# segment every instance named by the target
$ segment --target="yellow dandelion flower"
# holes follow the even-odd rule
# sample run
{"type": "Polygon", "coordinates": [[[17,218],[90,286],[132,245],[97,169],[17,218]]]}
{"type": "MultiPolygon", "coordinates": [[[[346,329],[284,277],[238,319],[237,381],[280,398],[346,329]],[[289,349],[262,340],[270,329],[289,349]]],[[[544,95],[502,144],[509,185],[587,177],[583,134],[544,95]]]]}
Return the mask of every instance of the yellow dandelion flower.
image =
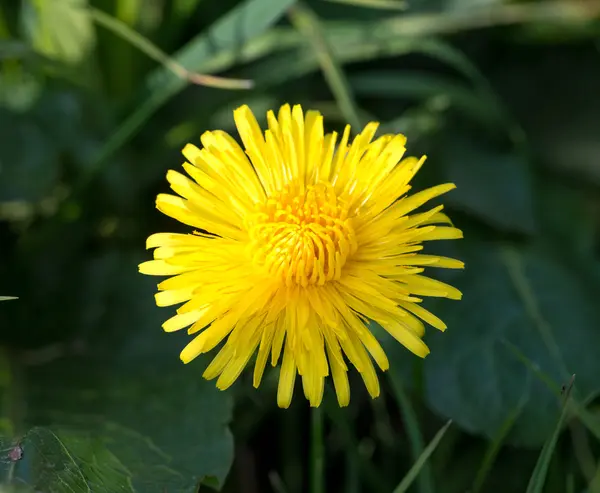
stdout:
{"type": "Polygon", "coordinates": [[[425,212],[409,214],[424,203],[456,187],[447,183],[407,196],[410,182],[426,158],[404,157],[406,138],[402,135],[384,135],[373,140],[379,124],[371,122],[349,144],[351,127],[347,126],[338,142],[337,133],[324,134],[322,114],[285,104],[276,116],[271,110],[267,113],[268,129],[263,132],[247,105],[234,110],[234,119],[245,150],[225,131],[208,131],[201,136],[202,149],[190,144],[182,150],[187,162],[182,166],[191,178],[172,170],[166,176],[176,195],[158,194],[156,205],[161,212],[198,230],[190,234],[159,233],[148,237],[147,248],[154,248],[154,260],[140,264],[140,273],[171,277],[158,284],[157,306],[181,305],[163,327],[167,333],[185,328],[194,337],[180,354],[184,364],[224,343],[202,376],[214,380],[219,390],[230,387],[256,352],[253,383],[258,388],[269,356],[274,367],[282,356],[277,397],[279,407],[289,407],[297,373],[301,376],[304,392],[311,406],[320,406],[326,377],[331,374],[340,406],[349,405],[348,361],[357,369],[373,399],[381,392],[373,361],[385,372],[389,365],[385,352],[366,324],[372,319],[415,355],[425,357],[430,351],[423,341],[424,321],[443,331],[447,325],[420,305],[422,295],[460,299],[462,294],[454,287],[422,275],[424,267],[463,268],[462,261],[420,253],[423,241],[462,238],[461,230],[454,228],[440,205],[425,212]]]}

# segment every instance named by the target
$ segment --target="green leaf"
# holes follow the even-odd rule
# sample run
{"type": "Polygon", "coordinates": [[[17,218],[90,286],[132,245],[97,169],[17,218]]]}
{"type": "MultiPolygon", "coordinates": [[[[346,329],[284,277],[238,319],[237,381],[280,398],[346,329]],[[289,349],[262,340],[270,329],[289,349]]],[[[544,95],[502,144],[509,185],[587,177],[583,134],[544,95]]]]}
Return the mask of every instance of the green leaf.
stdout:
{"type": "Polygon", "coordinates": [[[537,228],[534,208],[532,175],[529,162],[525,156],[513,149],[501,150],[494,145],[481,140],[481,136],[464,134],[463,133],[444,131],[444,136],[439,142],[439,151],[432,159],[438,160],[443,168],[444,179],[457,185],[456,191],[448,196],[447,202],[472,214],[500,229],[529,234],[534,233],[537,228]]]}
{"type": "Polygon", "coordinates": [[[595,327],[598,316],[593,293],[589,293],[573,271],[536,250],[519,250],[490,243],[464,240],[461,246],[462,252],[458,257],[465,261],[466,270],[453,278],[452,282],[464,292],[463,300],[459,302],[440,302],[432,308],[449,326],[445,334],[435,333],[427,337],[432,352],[425,361],[426,396],[430,406],[439,414],[451,418],[466,431],[489,436],[496,436],[513,411],[522,402],[522,408],[506,438],[506,442],[531,447],[540,446],[552,431],[559,406],[557,397],[506,345],[511,343],[530,360],[534,366],[550,378],[557,388],[568,381],[572,372],[578,375],[578,389],[584,401],[600,389],[597,377],[600,371],[597,349],[600,345],[600,334],[595,327]]]}
{"type": "MultiPolygon", "coordinates": [[[[126,476],[135,492],[160,493],[167,491],[196,493],[197,485],[205,480],[222,485],[233,460],[233,440],[228,428],[232,410],[232,393],[218,391],[213,384],[201,378],[203,360],[187,365],[180,363],[179,353],[190,336],[164,333],[160,324],[171,314],[154,306],[156,280],[137,273],[137,265],[144,259],[138,255],[108,252],[93,259],[83,272],[84,276],[79,288],[82,294],[79,311],[71,321],[78,326],[76,353],[48,363],[30,367],[26,373],[29,391],[27,423],[32,427],[41,426],[53,431],[67,445],[86,478],[107,475],[116,484],[126,476]],[[100,463],[98,471],[85,469],[83,465],[100,463]]],[[[106,491],[127,491],[121,486],[106,491]]]]}
{"type": "Polygon", "coordinates": [[[7,296],[0,296],[0,301],[14,300],[18,299],[17,297],[7,296]]]}
{"type": "MultiPolygon", "coordinates": [[[[165,369],[154,372],[142,372],[128,377],[117,371],[101,375],[100,369],[93,373],[88,371],[83,377],[69,379],[68,375],[81,370],[82,361],[72,361],[70,365],[50,365],[45,370],[53,379],[62,378],[60,388],[38,375],[31,375],[35,386],[32,404],[36,406],[31,419],[54,429],[69,430],[70,438],[85,443],[74,453],[79,461],[88,461],[92,445],[85,442],[91,436],[102,446],[101,451],[108,459],[100,463],[110,470],[127,471],[135,490],[146,493],[161,493],[165,490],[195,493],[197,485],[208,477],[216,477],[218,485],[222,485],[230,467],[233,453],[232,437],[226,426],[231,417],[231,402],[229,394],[221,393],[210,383],[202,380],[198,371],[180,364],[178,369],[165,369]]],[[[105,473],[103,466],[98,473],[105,473]]]]}
{"type": "Polygon", "coordinates": [[[16,482],[23,482],[37,490],[52,493],[92,492],[105,493],[134,493],[130,480],[130,474],[116,457],[106,449],[97,434],[85,434],[66,429],[52,429],[36,427],[28,431],[21,443],[24,453],[23,458],[17,466],[16,482]]]}
{"type": "Polygon", "coordinates": [[[77,63],[85,59],[95,42],[95,34],[92,22],[86,9],[88,4],[87,0],[25,0],[23,4],[22,17],[26,33],[35,49],[40,53],[52,58],[69,63],[77,63]]]}
{"type": "Polygon", "coordinates": [[[553,244],[559,249],[566,249],[584,257],[592,258],[596,239],[597,219],[594,213],[596,207],[597,197],[596,191],[588,193],[584,190],[570,186],[563,181],[555,180],[546,177],[545,181],[538,188],[537,216],[541,231],[549,238],[553,239],[553,244]]]}

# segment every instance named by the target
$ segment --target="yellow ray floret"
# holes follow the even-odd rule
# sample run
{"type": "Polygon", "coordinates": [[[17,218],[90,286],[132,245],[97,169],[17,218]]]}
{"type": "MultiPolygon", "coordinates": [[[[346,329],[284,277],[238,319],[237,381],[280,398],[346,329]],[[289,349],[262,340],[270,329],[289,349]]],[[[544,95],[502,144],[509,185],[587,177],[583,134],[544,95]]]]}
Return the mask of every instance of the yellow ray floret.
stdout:
{"type": "Polygon", "coordinates": [[[155,204],[161,212],[198,230],[186,234],[160,233],[149,236],[146,247],[154,249],[154,259],[140,265],[140,273],[170,277],[159,284],[155,302],[160,306],[180,305],[176,314],[162,325],[166,333],[186,329],[194,337],[180,354],[184,364],[220,346],[203,377],[216,380],[218,389],[227,389],[255,356],[253,385],[259,387],[268,360],[275,367],[281,359],[277,403],[284,408],[290,405],[297,374],[301,379],[304,393],[311,406],[321,405],[326,377],[331,376],[340,406],[349,405],[350,391],[347,373],[351,365],[358,370],[372,398],[381,392],[373,361],[383,372],[390,366],[386,354],[368,327],[373,320],[415,355],[424,357],[430,352],[423,340],[426,323],[442,331],[446,329],[444,322],[421,306],[422,296],[461,299],[461,293],[454,287],[422,275],[427,267],[463,269],[460,260],[420,253],[424,241],[462,238],[461,230],[455,228],[439,206],[423,212],[413,212],[429,201],[455,188],[453,184],[444,184],[409,195],[410,182],[426,158],[404,157],[406,138],[402,135],[385,135],[375,138],[378,123],[370,123],[352,141],[348,125],[339,140],[337,133],[325,134],[321,114],[285,104],[276,115],[269,110],[264,133],[247,105],[234,110],[234,119],[244,148],[223,131],[206,132],[201,138],[202,148],[189,144],[183,149],[185,174],[170,170],[166,177],[176,195],[160,194],[155,204]]]}

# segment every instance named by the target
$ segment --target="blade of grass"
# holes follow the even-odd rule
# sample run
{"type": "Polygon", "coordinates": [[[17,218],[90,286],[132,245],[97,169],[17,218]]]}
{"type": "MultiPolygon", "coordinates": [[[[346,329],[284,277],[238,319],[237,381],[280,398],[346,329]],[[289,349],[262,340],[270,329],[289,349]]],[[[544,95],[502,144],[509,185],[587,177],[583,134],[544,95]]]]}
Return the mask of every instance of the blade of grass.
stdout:
{"type": "MultiPolygon", "coordinates": [[[[424,444],[416,414],[414,409],[399,379],[393,372],[389,372],[388,376],[391,384],[392,390],[400,408],[410,444],[412,457],[415,463],[424,452],[424,444]]],[[[422,493],[433,493],[434,489],[431,469],[428,463],[424,463],[418,476],[419,491],[422,493]]]]}
{"type": "MultiPolygon", "coordinates": [[[[583,424],[579,420],[573,419],[569,423],[574,462],[578,465],[581,473],[585,479],[586,483],[591,484],[596,473],[596,460],[589,439],[588,433],[583,424]]],[[[597,489],[589,490],[589,493],[598,493],[597,489]]]]}
{"type": "Polygon", "coordinates": [[[414,480],[418,475],[420,471],[439,444],[452,422],[450,419],[437,433],[432,440],[423,451],[417,460],[413,465],[404,478],[393,491],[393,493],[402,493],[406,492],[414,480]]]}
{"type": "Polygon", "coordinates": [[[598,463],[594,477],[590,483],[589,484],[587,490],[590,493],[595,493],[600,492],[600,463],[598,463]]]}
{"type": "Polygon", "coordinates": [[[561,413],[553,432],[544,445],[530,479],[526,493],[542,493],[546,478],[550,462],[564,422],[568,413],[569,405],[569,400],[575,377],[573,374],[571,380],[565,391],[563,405],[561,413]]]}
{"type": "Polygon", "coordinates": [[[14,300],[18,299],[17,297],[7,296],[0,296],[0,301],[14,300]]]}
{"type": "Polygon", "coordinates": [[[408,4],[401,0],[327,0],[328,2],[348,5],[375,9],[394,10],[405,10],[408,8],[408,4]]]}
{"type": "Polygon", "coordinates": [[[268,472],[268,478],[274,493],[288,493],[282,479],[279,474],[275,471],[268,472]]]}
{"type": "Polygon", "coordinates": [[[476,91],[467,83],[445,76],[425,72],[385,70],[386,71],[368,71],[349,77],[349,82],[355,94],[371,97],[412,98],[425,100],[432,97],[442,97],[447,100],[449,106],[454,106],[467,116],[479,123],[487,126],[492,130],[497,130],[507,125],[503,108],[498,106],[498,101],[490,96],[488,92],[476,91]]]}
{"type": "MultiPolygon", "coordinates": [[[[508,341],[502,340],[503,345],[520,361],[541,381],[545,384],[547,388],[557,396],[563,394],[561,387],[542,371],[523,354],[518,348],[508,341]]],[[[586,402],[580,402],[575,394],[570,400],[569,404],[576,416],[596,438],[600,441],[600,420],[585,408],[586,402]]],[[[587,400],[591,400],[595,395],[590,395],[587,400]]]]}
{"type": "Polygon", "coordinates": [[[343,71],[332,51],[324,34],[324,30],[319,19],[309,7],[302,3],[299,3],[290,9],[289,16],[291,22],[300,33],[304,35],[307,42],[312,46],[321,67],[323,74],[347,121],[357,130],[361,127],[358,109],[349,84],[343,71]]]}
{"type": "MultiPolygon", "coordinates": [[[[249,45],[243,44],[263,32],[281,17],[294,0],[247,0],[239,4],[211,26],[208,30],[192,40],[171,58],[183,67],[197,67],[202,72],[214,72],[228,68],[238,60],[251,60],[277,49],[281,46],[281,40],[274,36],[259,38],[249,45]]],[[[173,74],[172,70],[162,67],[148,76],[146,83],[146,98],[125,120],[110,137],[94,157],[75,187],[74,193],[81,192],[104,167],[109,157],[132,138],[142,126],[160,107],[186,87],[189,81],[173,74]]]]}
{"type": "Polygon", "coordinates": [[[517,405],[512,411],[503,423],[495,437],[488,446],[481,464],[475,478],[472,489],[472,493],[477,493],[481,490],[486,478],[490,471],[501,448],[504,441],[520,415],[526,403],[529,396],[531,377],[528,372],[526,382],[523,393],[517,405]]]}
{"type": "MultiPolygon", "coordinates": [[[[471,29],[536,21],[540,19],[576,22],[600,11],[600,5],[591,11],[574,4],[567,7],[560,1],[542,5],[504,5],[454,14],[416,14],[382,20],[376,24],[365,22],[328,22],[324,33],[340,64],[417,52],[432,56],[448,64],[478,84],[481,90],[489,90],[489,85],[467,58],[448,45],[435,40],[431,36],[471,29]]],[[[280,53],[279,62],[266,64],[269,70],[263,70],[264,66],[256,66],[251,70],[256,74],[255,81],[266,86],[282,83],[290,78],[299,77],[319,67],[313,49],[309,55],[297,51],[306,41],[300,33],[288,28],[274,28],[261,36],[257,35],[271,25],[293,4],[294,0],[248,0],[235,8],[204,33],[190,42],[173,57],[180,65],[206,73],[218,72],[231,68],[236,62],[245,63],[255,61],[270,54],[280,53]],[[236,39],[223,42],[224,34],[229,30],[238,34],[236,39]],[[251,3],[258,14],[248,15],[251,3]],[[239,24],[248,25],[241,37],[239,24]],[[256,36],[256,38],[242,45],[239,43],[256,36]],[[290,65],[290,57],[296,60],[290,65]]],[[[149,75],[145,85],[146,98],[112,135],[90,164],[77,189],[83,188],[103,167],[111,155],[132,138],[141,127],[160,107],[186,87],[187,81],[173,75],[171,71],[163,68],[149,75]]]]}
{"type": "Polygon", "coordinates": [[[148,56],[161,64],[166,68],[179,77],[193,84],[232,90],[241,89],[250,89],[253,85],[252,81],[226,78],[203,74],[188,70],[167,54],[155,45],[148,39],[140,34],[123,22],[98,9],[90,8],[89,13],[93,20],[99,24],[125,40],[137,48],[148,56]]]}
{"type": "Polygon", "coordinates": [[[563,357],[558,344],[553,335],[552,327],[543,315],[533,288],[527,276],[520,256],[516,253],[514,249],[506,247],[501,250],[501,257],[513,285],[518,294],[526,313],[537,330],[549,353],[565,379],[569,376],[567,365],[563,357]]]}

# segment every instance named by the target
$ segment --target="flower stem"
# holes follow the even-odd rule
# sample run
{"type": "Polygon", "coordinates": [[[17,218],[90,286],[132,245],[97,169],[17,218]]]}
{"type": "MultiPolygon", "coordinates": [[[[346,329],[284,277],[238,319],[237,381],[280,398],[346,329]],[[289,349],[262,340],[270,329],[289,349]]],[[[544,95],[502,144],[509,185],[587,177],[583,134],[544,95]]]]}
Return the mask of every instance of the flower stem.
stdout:
{"type": "Polygon", "coordinates": [[[323,428],[323,415],[321,407],[311,409],[311,453],[310,469],[311,493],[324,493],[325,490],[324,485],[324,461],[325,463],[323,428]]]}

